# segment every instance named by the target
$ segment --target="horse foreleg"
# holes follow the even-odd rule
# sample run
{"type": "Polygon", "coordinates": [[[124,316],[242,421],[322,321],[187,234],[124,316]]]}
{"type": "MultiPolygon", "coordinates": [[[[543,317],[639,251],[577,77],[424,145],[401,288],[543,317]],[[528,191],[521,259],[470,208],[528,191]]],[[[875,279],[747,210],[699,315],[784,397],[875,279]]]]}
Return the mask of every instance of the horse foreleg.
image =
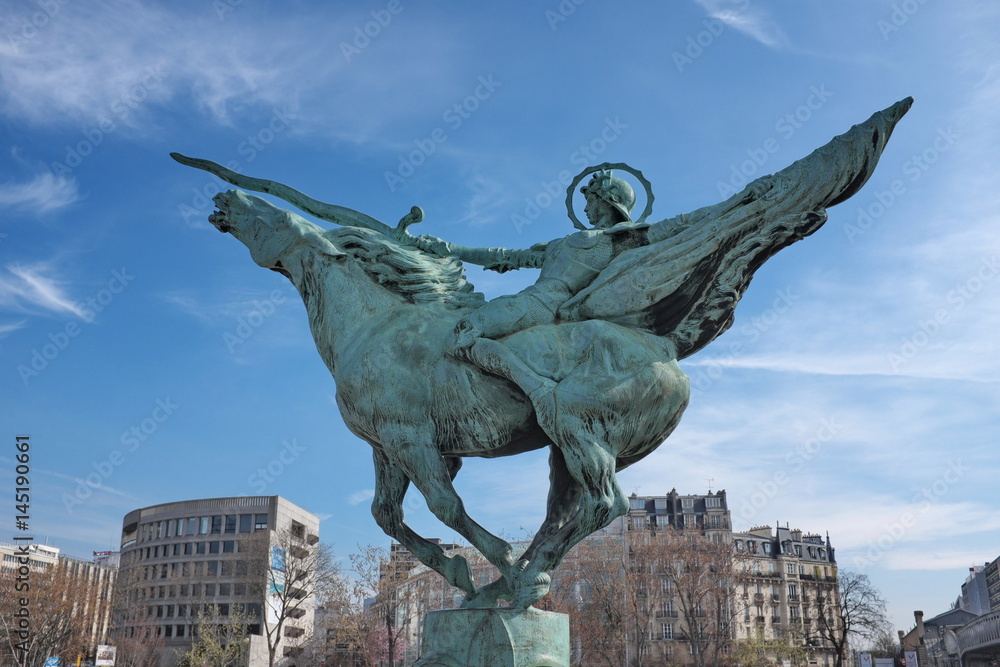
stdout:
{"type": "Polygon", "coordinates": [[[449,556],[436,544],[420,536],[405,524],[403,517],[403,500],[410,481],[401,471],[393,467],[384,455],[375,449],[374,453],[375,475],[375,496],[372,503],[372,513],[376,521],[383,531],[395,539],[412,553],[423,563],[440,573],[452,585],[471,596],[477,592],[468,563],[462,556],[457,555],[449,556]]]}
{"type": "Polygon", "coordinates": [[[489,532],[466,514],[463,502],[454,488],[446,458],[430,445],[407,445],[392,448],[393,461],[398,464],[408,478],[423,495],[431,512],[447,526],[455,530],[466,539],[495,566],[509,582],[513,582],[513,549],[507,542],[489,532]]]}

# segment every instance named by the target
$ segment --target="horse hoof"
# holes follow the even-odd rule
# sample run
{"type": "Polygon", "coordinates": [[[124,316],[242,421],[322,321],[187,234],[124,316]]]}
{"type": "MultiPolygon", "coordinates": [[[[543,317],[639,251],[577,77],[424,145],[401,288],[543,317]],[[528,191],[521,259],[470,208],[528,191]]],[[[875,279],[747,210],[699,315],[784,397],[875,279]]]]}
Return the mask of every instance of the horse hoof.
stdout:
{"type": "Polygon", "coordinates": [[[538,574],[526,581],[523,580],[519,581],[515,595],[514,606],[519,609],[526,609],[542,598],[549,592],[551,581],[550,575],[543,572],[538,574]]]}

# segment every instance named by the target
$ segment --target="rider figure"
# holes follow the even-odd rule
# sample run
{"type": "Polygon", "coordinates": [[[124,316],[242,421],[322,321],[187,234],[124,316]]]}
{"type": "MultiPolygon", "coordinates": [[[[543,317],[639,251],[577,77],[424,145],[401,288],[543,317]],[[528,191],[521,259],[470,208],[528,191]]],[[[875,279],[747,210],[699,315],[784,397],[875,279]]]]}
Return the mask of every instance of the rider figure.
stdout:
{"type": "Polygon", "coordinates": [[[473,248],[447,243],[430,236],[417,237],[417,245],[426,251],[441,255],[448,255],[501,272],[519,268],[541,268],[540,276],[535,284],[514,295],[497,297],[458,322],[452,355],[464,358],[489,371],[514,381],[535,400],[541,392],[552,389],[555,383],[550,379],[539,376],[498,339],[533,326],[557,322],[557,309],[575,294],[589,285],[614,257],[624,250],[648,244],[650,225],[633,223],[630,215],[636,200],[633,188],[624,180],[604,171],[595,174],[581,191],[586,197],[586,216],[593,227],[547,243],[538,244],[527,250],[473,248]]]}

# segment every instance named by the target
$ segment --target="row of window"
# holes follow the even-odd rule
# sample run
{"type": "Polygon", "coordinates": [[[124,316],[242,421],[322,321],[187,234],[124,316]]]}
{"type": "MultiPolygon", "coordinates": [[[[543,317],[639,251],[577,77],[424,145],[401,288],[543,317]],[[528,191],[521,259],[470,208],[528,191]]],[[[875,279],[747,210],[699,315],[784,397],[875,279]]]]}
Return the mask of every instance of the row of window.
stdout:
{"type": "MultiPolygon", "coordinates": [[[[148,639],[153,637],[176,638],[183,638],[187,636],[193,639],[197,638],[198,625],[168,624],[170,625],[159,625],[154,628],[148,627],[132,627],[124,629],[123,636],[128,637],[144,637],[148,639]]],[[[258,623],[248,624],[247,629],[249,634],[257,635],[261,635],[260,624],[258,623]]],[[[227,607],[225,615],[229,616],[229,610],[227,607]]]]}
{"type": "Polygon", "coordinates": [[[179,543],[141,548],[136,552],[138,556],[137,560],[186,555],[197,555],[240,552],[240,540],[223,540],[221,541],[193,542],[179,543]]]}
{"type": "MultiPolygon", "coordinates": [[[[749,540],[735,539],[737,553],[743,553],[748,552],[753,555],[758,553],[758,542],[754,540],[749,540]]],[[[798,557],[802,557],[803,549],[801,544],[793,544],[791,541],[787,540],[781,543],[781,548],[778,553],[783,553],[789,555],[793,554],[798,557]]],[[[823,547],[808,546],[806,552],[810,558],[818,558],[825,561],[827,557],[827,549],[823,547]]],[[[760,552],[766,555],[772,555],[772,543],[766,539],[759,542],[760,552]]]]}
{"type": "Polygon", "coordinates": [[[268,514],[242,514],[240,515],[222,515],[184,518],[150,522],[141,525],[139,529],[139,542],[177,537],[212,534],[223,534],[247,533],[268,529],[268,514]]]}
{"type": "Polygon", "coordinates": [[[149,580],[175,578],[218,576],[245,576],[247,572],[247,562],[242,560],[212,560],[210,561],[190,561],[166,563],[144,567],[141,572],[141,580],[149,580]]]}

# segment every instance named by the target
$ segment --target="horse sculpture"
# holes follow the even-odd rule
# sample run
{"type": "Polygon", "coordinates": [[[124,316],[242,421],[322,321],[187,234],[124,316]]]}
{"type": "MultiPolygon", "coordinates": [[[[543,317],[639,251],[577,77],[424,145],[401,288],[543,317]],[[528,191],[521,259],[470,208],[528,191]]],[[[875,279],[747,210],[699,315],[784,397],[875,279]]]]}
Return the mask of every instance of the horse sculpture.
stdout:
{"type": "Polygon", "coordinates": [[[676,362],[704,347],[731,324],[734,308],[757,268],[773,253],[820,228],[827,208],[853,195],[871,174],[895,124],[912,104],[909,98],[873,116],[785,170],[758,180],[725,202],[650,225],[634,225],[625,231],[641,230],[643,242],[620,245],[596,277],[561,303],[553,321],[515,330],[496,339],[529,373],[545,380],[548,392],[527,391],[520,379],[454,353],[455,327],[487,304],[463,277],[460,252],[443,252],[431,237],[412,237],[405,228],[423,216],[416,208],[394,229],[356,211],[319,202],[278,183],[246,177],[209,162],[172,154],[179,162],[207,170],[240,187],[274,194],[317,216],[346,226],[329,230],[239,190],[217,194],[211,223],[246,244],[255,263],[289,277],[305,303],[317,349],[336,381],[338,406],[349,429],[373,447],[376,481],[372,512],[381,528],[467,595],[463,607],[491,607],[504,598],[525,609],[548,593],[550,574],[574,544],[628,511],[628,502],[614,474],[654,451],[675,428],[689,400],[688,380],[676,362]],[[549,447],[550,483],[546,517],[528,548],[521,554],[470,518],[452,483],[464,457],[506,456],[549,447]],[[432,513],[476,547],[501,572],[498,580],[477,589],[466,561],[416,534],[404,521],[402,502],[411,482],[423,494],[432,513]]]}

